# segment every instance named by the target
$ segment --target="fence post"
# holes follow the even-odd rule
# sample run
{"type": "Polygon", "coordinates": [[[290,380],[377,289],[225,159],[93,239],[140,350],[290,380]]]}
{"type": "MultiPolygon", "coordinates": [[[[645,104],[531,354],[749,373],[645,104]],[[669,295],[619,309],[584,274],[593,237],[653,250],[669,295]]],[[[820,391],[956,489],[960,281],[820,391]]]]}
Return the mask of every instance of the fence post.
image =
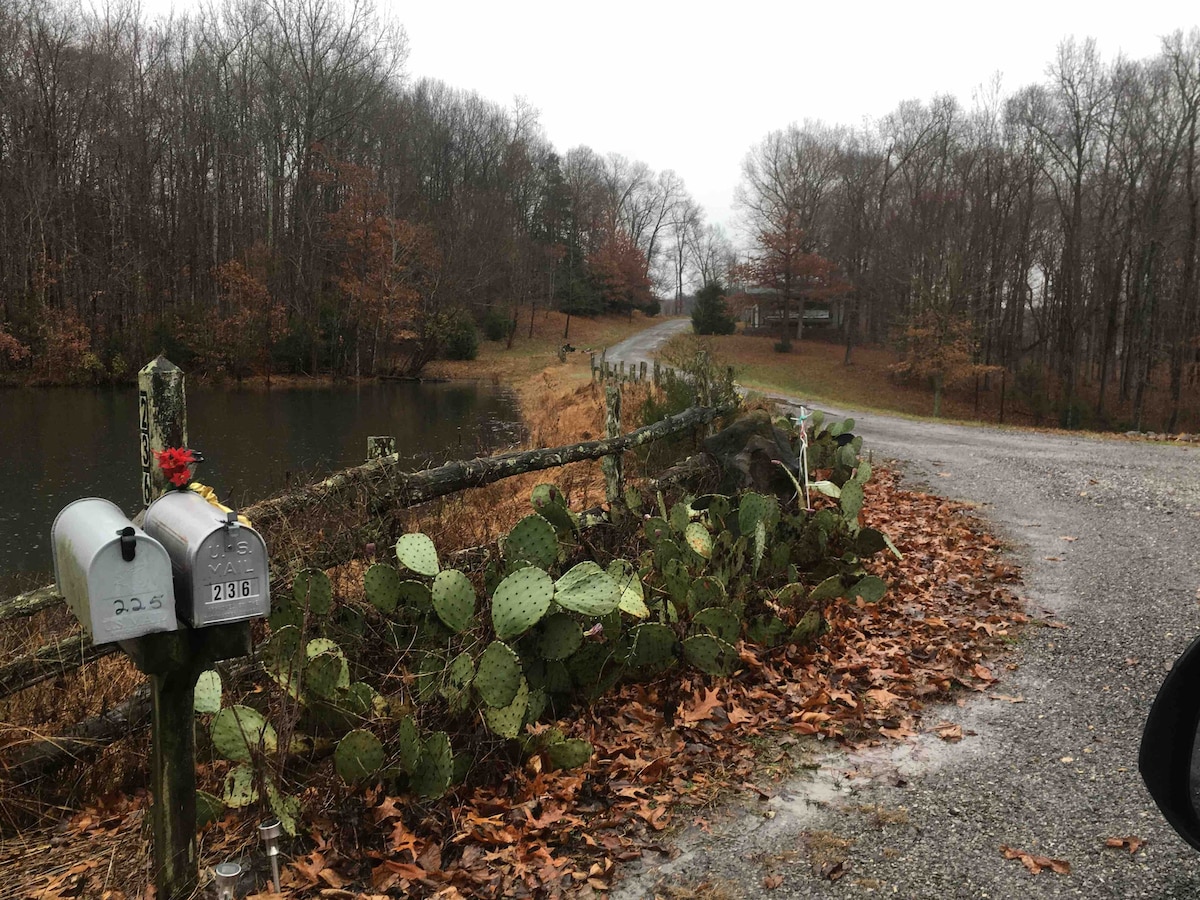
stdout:
{"type": "MultiPolygon", "coordinates": [[[[238,622],[197,629],[182,627],[177,631],[151,634],[119,643],[141,671],[150,676],[152,728],[151,768],[153,861],[156,896],[162,900],[186,900],[195,894],[198,881],[196,843],[196,783],[194,691],[199,674],[215,660],[247,655],[250,651],[249,622],[238,622]]],[[[187,446],[186,409],[184,372],[161,355],[139,371],[139,420],[143,499],[148,503],[166,491],[169,483],[154,459],[154,451],[187,446]]]]}
{"type": "Polygon", "coordinates": [[[639,376],[638,380],[644,383],[646,381],[647,373],[648,366],[646,361],[642,361],[639,365],[639,376]]]}
{"type": "Polygon", "coordinates": [[[383,457],[392,455],[396,453],[396,438],[393,436],[367,436],[367,462],[378,459],[383,457]]]}
{"type": "MultiPolygon", "coordinates": [[[[623,466],[620,452],[602,458],[601,467],[604,476],[606,495],[612,521],[616,524],[623,516],[623,466]]],[[[606,411],[606,436],[610,438],[619,436],[621,432],[620,414],[621,404],[621,382],[609,382],[605,391],[606,411]]]]}
{"type": "Polygon", "coordinates": [[[589,356],[590,374],[591,379],[594,383],[596,379],[596,355],[594,351],[592,351],[589,356]]]}
{"type": "Polygon", "coordinates": [[[653,364],[653,383],[655,387],[661,387],[661,369],[659,361],[655,360],[653,364]]]}

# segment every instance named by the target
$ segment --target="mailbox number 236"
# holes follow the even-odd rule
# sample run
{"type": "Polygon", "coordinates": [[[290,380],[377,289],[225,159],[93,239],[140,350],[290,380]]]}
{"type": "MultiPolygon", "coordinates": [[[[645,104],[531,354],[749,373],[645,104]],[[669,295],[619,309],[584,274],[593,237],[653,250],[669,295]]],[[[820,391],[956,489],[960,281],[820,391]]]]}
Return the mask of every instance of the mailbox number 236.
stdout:
{"type": "Polygon", "coordinates": [[[215,583],[211,585],[211,597],[209,602],[214,603],[244,599],[257,594],[253,580],[243,580],[215,583]]]}

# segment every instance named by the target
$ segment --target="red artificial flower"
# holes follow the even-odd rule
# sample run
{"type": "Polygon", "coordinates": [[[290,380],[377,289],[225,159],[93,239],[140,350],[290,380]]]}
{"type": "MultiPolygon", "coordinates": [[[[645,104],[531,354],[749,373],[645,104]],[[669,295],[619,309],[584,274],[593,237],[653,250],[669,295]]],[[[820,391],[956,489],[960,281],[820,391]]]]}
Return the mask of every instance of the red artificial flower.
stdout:
{"type": "Polygon", "coordinates": [[[193,451],[185,448],[168,448],[161,451],[153,451],[162,472],[176,487],[185,487],[191,479],[190,468],[197,460],[193,451]]]}

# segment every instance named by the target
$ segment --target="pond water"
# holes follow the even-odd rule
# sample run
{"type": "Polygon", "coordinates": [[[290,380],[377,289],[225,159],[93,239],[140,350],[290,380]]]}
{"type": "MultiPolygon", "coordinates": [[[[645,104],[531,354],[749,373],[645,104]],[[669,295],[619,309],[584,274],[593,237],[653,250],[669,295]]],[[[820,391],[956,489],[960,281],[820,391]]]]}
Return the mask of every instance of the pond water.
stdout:
{"type": "MultiPolygon", "coordinates": [[[[250,390],[188,387],[188,443],[207,457],[198,470],[198,479],[213,486],[224,502],[239,507],[336,470],[364,462],[367,435],[395,435],[398,451],[414,469],[492,452],[519,439],[520,417],[516,397],[503,387],[475,382],[429,383],[390,382],[326,387],[250,390]]],[[[138,453],[137,391],[130,389],[0,389],[0,599],[21,589],[53,581],[49,531],[58,510],[76,498],[93,496],[110,499],[132,517],[140,508],[140,473],[138,453]]]]}

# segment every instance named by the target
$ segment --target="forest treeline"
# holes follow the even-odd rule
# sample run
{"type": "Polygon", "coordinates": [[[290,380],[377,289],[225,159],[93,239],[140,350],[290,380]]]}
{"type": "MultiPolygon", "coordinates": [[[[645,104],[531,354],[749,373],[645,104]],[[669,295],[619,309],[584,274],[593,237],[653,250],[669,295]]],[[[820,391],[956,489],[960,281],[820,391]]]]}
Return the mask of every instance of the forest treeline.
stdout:
{"type": "Polygon", "coordinates": [[[1200,299],[1197,288],[1197,115],[1200,108],[1200,31],[1167,37],[1154,59],[1101,61],[1093,42],[1062,42],[1044,80],[1003,96],[998,87],[980,92],[969,109],[950,97],[904,103],[879,121],[857,129],[808,123],[776,131],[754,146],[745,162],[739,196],[755,245],[745,269],[753,283],[790,287],[790,296],[830,299],[844,326],[848,360],[853,340],[898,340],[909,372],[934,379],[1007,370],[1022,399],[1040,416],[1055,417],[1062,425],[1118,424],[1109,410],[1120,404],[1128,426],[1176,430],[1200,357],[1200,299]],[[1153,392],[1157,422],[1146,421],[1153,392]]]}
{"type": "Polygon", "coordinates": [[[132,3],[113,3],[99,13],[42,0],[0,0],[0,372],[47,382],[120,378],[160,349],[185,367],[235,374],[275,369],[307,373],[415,373],[435,354],[470,355],[477,325],[494,338],[511,338],[540,307],[580,314],[658,308],[654,283],[683,288],[685,270],[701,258],[709,269],[721,234],[708,227],[677,174],[582,146],[557,156],[532,107],[519,100],[509,108],[435,81],[406,82],[404,30],[363,2],[288,0],[233,3],[149,23],[132,3]]]}

